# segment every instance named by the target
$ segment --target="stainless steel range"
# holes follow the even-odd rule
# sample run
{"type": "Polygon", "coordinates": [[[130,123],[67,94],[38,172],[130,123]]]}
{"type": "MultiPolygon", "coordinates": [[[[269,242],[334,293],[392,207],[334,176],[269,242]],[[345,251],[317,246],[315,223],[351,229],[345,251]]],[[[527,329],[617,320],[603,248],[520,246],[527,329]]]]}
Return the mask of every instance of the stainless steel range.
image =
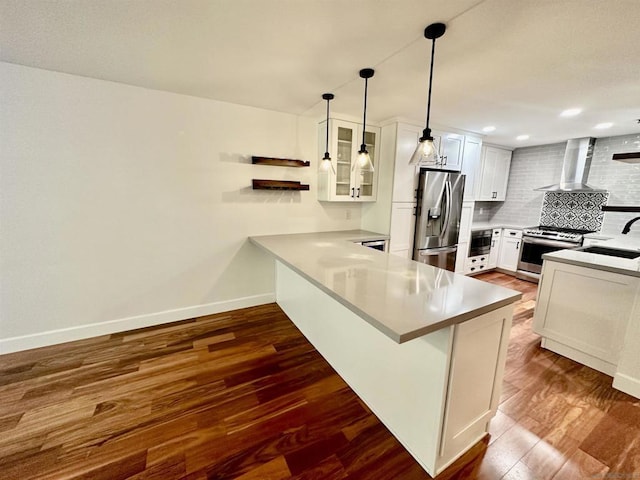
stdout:
{"type": "Polygon", "coordinates": [[[520,251],[520,256],[516,273],[517,278],[537,283],[539,280],[543,262],[542,257],[543,254],[563,249],[580,247],[582,245],[583,235],[592,231],[586,230],[579,230],[546,226],[538,226],[523,229],[522,245],[520,251]]]}

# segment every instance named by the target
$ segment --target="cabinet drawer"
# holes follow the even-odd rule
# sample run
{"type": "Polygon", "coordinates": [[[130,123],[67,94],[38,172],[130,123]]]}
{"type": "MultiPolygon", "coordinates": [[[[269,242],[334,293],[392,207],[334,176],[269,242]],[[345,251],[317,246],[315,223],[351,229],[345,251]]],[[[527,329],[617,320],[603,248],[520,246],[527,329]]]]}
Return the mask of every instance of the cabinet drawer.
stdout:
{"type": "Polygon", "coordinates": [[[511,229],[504,229],[502,234],[503,238],[515,238],[519,239],[522,238],[522,232],[521,230],[511,229]]]}
{"type": "Polygon", "coordinates": [[[465,266],[465,274],[473,274],[478,273],[487,269],[489,264],[489,255],[480,255],[476,256],[467,258],[465,266]]]}

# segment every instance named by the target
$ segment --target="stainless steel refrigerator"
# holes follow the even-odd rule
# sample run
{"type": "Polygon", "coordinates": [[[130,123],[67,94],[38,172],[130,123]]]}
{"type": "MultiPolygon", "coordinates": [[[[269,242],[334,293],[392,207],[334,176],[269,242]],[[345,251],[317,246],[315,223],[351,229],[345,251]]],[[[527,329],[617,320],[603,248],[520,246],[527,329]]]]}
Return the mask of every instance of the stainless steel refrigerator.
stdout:
{"type": "Polygon", "coordinates": [[[417,196],[416,221],[413,258],[415,260],[454,272],[456,257],[463,197],[465,176],[456,172],[420,168],[417,196]]]}

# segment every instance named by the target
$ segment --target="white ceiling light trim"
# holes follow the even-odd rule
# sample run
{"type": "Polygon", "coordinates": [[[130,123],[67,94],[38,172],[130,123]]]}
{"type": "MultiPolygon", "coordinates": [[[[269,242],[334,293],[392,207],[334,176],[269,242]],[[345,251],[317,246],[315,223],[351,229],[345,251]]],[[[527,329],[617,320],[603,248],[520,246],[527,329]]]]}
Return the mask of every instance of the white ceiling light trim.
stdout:
{"type": "Polygon", "coordinates": [[[581,108],[571,108],[563,111],[560,114],[561,117],[573,117],[578,115],[583,112],[581,108]]]}

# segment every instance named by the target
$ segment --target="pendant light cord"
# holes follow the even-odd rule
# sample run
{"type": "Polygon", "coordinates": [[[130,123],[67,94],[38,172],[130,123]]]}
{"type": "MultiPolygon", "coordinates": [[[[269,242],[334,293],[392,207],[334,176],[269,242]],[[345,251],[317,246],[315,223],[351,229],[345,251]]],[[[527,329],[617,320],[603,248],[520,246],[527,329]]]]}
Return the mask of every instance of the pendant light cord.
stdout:
{"type": "Polygon", "coordinates": [[[327,98],[327,109],[326,120],[327,118],[326,125],[326,139],[325,150],[325,154],[328,154],[328,149],[329,129],[329,104],[330,100],[331,99],[327,98]]]}
{"type": "Polygon", "coordinates": [[[432,41],[432,49],[431,54],[430,71],[429,80],[428,99],[427,111],[426,122],[426,127],[428,130],[429,126],[430,116],[431,98],[433,71],[434,62],[435,48],[435,37],[432,41]]]}
{"type": "Polygon", "coordinates": [[[368,78],[365,78],[364,104],[363,122],[363,126],[362,143],[361,148],[366,151],[365,144],[365,136],[366,122],[367,100],[367,98],[368,78]]]}

